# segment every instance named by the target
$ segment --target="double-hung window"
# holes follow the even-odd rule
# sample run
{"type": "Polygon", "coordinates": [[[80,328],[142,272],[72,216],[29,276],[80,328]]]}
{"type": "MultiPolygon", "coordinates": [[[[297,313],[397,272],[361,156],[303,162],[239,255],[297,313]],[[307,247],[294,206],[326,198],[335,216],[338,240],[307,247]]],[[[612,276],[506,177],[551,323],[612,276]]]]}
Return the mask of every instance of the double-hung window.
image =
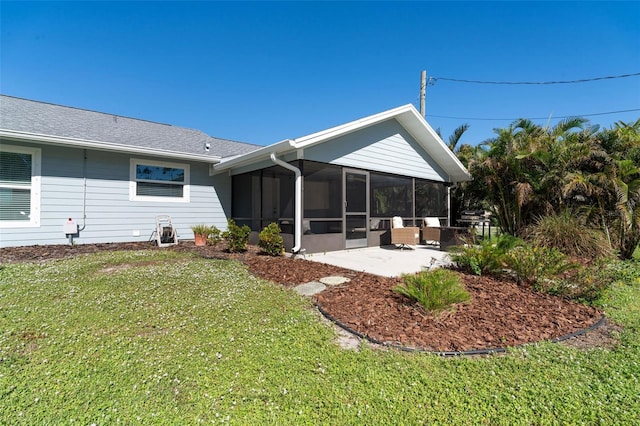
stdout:
{"type": "Polygon", "coordinates": [[[130,199],[136,201],[184,202],[189,202],[189,166],[185,164],[151,161],[153,160],[131,159],[131,166],[130,199]]]}
{"type": "Polygon", "coordinates": [[[13,227],[40,226],[40,161],[41,149],[0,144],[0,227],[6,228],[13,227]]]}

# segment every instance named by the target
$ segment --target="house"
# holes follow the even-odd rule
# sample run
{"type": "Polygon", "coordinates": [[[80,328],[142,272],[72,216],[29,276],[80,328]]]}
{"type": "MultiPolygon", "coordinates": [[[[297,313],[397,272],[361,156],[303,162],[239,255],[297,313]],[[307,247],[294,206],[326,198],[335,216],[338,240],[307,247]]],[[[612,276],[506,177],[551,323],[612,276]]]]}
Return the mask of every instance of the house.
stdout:
{"type": "Polygon", "coordinates": [[[199,223],[211,224],[225,230],[227,217],[252,228],[254,242],[260,229],[272,222],[280,223],[287,250],[314,252],[383,244],[392,216],[401,216],[407,225],[417,223],[426,216],[448,217],[448,189],[453,183],[470,179],[470,175],[413,106],[407,105],[303,137],[262,146],[211,137],[200,131],[109,114],[0,95],[0,247],[67,243],[63,225],[71,218],[80,228],[76,243],[147,241],[155,229],[155,216],[163,214],[170,215],[181,239],[194,238],[189,226],[199,223]]]}

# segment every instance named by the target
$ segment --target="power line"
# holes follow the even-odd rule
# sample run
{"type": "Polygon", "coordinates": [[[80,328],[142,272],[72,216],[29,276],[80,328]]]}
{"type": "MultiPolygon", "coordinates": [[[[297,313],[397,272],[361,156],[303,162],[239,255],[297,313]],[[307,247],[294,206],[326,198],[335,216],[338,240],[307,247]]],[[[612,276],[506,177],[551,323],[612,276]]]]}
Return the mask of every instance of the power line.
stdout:
{"type": "Polygon", "coordinates": [[[508,81],[485,81],[475,80],[459,79],[444,77],[429,77],[428,82],[429,86],[435,84],[438,80],[462,83],[484,84],[501,85],[542,85],[565,84],[582,83],[603,80],[624,78],[636,76],[640,76],[640,72],[633,73],[611,76],[607,76],[583,79],[558,81],[533,82],[529,81],[522,81],[518,82],[508,81]]]}
{"type": "Polygon", "coordinates": [[[446,116],[427,114],[427,117],[443,118],[448,119],[465,120],[488,121],[513,121],[517,120],[521,118],[527,118],[531,120],[545,120],[550,118],[561,119],[571,118],[578,117],[585,117],[606,115],[619,113],[632,112],[640,111],[640,107],[636,109],[621,110],[615,111],[587,114],[571,115],[567,116],[543,117],[529,117],[507,118],[481,118],[459,117],[446,116]]]}

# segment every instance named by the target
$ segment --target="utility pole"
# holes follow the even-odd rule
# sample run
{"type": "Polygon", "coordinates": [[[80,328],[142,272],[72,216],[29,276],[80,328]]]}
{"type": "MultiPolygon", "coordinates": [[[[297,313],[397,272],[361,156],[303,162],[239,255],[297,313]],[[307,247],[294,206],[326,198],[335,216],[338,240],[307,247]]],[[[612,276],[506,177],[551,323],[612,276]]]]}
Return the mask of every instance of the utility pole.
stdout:
{"type": "Polygon", "coordinates": [[[423,70],[421,73],[420,97],[420,114],[424,117],[426,117],[425,101],[426,99],[426,70],[423,70]]]}

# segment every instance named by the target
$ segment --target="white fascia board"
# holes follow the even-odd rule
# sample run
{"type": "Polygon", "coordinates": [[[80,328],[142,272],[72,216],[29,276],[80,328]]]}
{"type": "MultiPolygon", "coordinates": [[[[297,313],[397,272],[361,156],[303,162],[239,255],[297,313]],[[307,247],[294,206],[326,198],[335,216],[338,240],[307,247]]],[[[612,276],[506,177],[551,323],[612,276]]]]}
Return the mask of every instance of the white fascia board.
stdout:
{"type": "Polygon", "coordinates": [[[232,157],[226,159],[222,159],[219,163],[214,166],[214,173],[219,173],[236,167],[240,167],[269,158],[271,153],[280,154],[294,149],[293,140],[288,139],[258,149],[249,153],[232,157]]]}
{"type": "Polygon", "coordinates": [[[385,121],[413,108],[414,107],[409,104],[399,107],[366,117],[328,129],[298,138],[294,140],[296,148],[304,148],[338,137],[351,133],[363,128],[385,121]]]}
{"type": "Polygon", "coordinates": [[[410,108],[397,117],[397,119],[417,141],[448,174],[452,181],[467,181],[472,179],[471,175],[453,152],[449,148],[428,123],[411,104],[410,108]],[[426,131],[429,137],[425,139],[424,132],[426,131]]]}
{"type": "Polygon", "coordinates": [[[79,148],[85,148],[106,151],[141,154],[145,155],[196,161],[214,164],[221,162],[221,157],[182,153],[174,151],[153,149],[154,148],[134,147],[134,146],[89,140],[46,135],[0,129],[0,137],[12,140],[60,145],[79,148]]]}

